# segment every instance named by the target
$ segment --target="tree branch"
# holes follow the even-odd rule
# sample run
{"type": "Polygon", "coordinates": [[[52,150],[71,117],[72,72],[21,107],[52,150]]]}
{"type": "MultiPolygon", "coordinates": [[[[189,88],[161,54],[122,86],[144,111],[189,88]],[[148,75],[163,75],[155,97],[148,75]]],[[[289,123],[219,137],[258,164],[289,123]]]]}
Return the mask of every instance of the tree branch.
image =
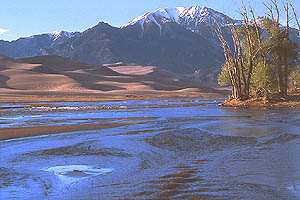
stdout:
{"type": "Polygon", "coordinates": [[[280,12],[278,7],[278,3],[277,0],[270,0],[272,3],[275,9],[277,16],[277,18],[275,22],[276,22],[276,26],[279,26],[280,16],[280,12]]]}
{"type": "Polygon", "coordinates": [[[267,15],[273,20],[271,21],[275,21],[273,10],[273,6],[271,4],[267,5],[266,3],[263,3],[265,7],[269,10],[270,14],[267,15]]]}
{"type": "Polygon", "coordinates": [[[298,19],[297,16],[294,6],[291,4],[289,5],[291,6],[294,16],[294,18],[298,27],[299,35],[300,38],[300,24],[298,19]]]}

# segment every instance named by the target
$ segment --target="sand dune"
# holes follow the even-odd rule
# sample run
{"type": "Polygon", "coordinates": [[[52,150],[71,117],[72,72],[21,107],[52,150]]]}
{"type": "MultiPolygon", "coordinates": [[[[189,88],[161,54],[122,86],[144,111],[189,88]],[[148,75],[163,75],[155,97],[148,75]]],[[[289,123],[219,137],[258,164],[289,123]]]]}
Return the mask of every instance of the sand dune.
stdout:
{"type": "Polygon", "coordinates": [[[40,101],[93,101],[128,98],[151,98],[166,97],[189,96],[201,96],[205,97],[212,96],[222,96],[222,92],[213,89],[208,87],[201,86],[195,82],[186,80],[180,77],[154,66],[148,66],[128,65],[121,63],[102,65],[92,65],[57,56],[42,56],[26,58],[16,60],[0,55],[0,101],[5,102],[40,101]]]}

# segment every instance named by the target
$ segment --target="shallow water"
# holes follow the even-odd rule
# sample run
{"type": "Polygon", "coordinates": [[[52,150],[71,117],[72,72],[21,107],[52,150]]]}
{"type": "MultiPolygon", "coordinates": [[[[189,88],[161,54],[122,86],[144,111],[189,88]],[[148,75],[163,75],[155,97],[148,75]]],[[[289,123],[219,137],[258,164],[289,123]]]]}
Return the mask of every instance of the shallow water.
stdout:
{"type": "Polygon", "coordinates": [[[300,110],[252,110],[217,107],[222,99],[213,100],[195,99],[170,99],[168,100],[151,100],[96,103],[7,104],[0,106],[0,128],[58,125],[91,124],[122,122],[140,122],[115,128],[85,131],[10,140],[0,142],[0,199],[300,199],[300,110]]]}

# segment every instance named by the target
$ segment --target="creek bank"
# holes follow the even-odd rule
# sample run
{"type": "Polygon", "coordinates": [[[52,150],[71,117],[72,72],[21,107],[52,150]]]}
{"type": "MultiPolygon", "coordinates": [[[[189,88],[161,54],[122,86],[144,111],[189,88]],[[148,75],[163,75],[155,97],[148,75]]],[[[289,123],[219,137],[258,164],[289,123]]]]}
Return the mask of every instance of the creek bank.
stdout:
{"type": "Polygon", "coordinates": [[[231,99],[227,100],[226,99],[224,103],[219,104],[219,106],[231,107],[240,108],[264,109],[300,109],[300,93],[296,94],[292,94],[285,97],[274,96],[269,98],[263,97],[256,97],[250,98],[246,100],[231,99]]]}

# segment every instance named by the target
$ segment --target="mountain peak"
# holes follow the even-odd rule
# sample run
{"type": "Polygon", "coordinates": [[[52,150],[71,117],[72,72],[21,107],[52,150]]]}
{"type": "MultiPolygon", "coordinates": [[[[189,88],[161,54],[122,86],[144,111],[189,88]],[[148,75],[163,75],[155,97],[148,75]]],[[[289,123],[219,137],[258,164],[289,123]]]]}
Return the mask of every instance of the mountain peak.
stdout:
{"type": "Polygon", "coordinates": [[[234,20],[224,14],[221,13],[205,6],[191,6],[187,7],[183,7],[165,8],[160,8],[152,12],[148,12],[132,20],[128,23],[120,27],[123,28],[137,24],[141,26],[142,31],[144,31],[144,25],[149,23],[153,23],[157,25],[161,32],[161,26],[166,23],[171,22],[179,24],[190,30],[194,32],[199,32],[199,27],[209,27],[212,31],[216,23],[222,26],[233,22],[234,20]]]}
{"type": "Polygon", "coordinates": [[[50,38],[54,41],[55,41],[63,37],[71,38],[72,37],[72,33],[65,31],[59,30],[57,30],[53,32],[49,34],[48,34],[50,38]]]}
{"type": "Polygon", "coordinates": [[[197,18],[206,17],[204,16],[212,15],[216,16],[218,14],[216,10],[215,12],[214,10],[204,6],[203,7],[197,6],[189,6],[191,7],[187,7],[181,12],[179,17],[182,18],[186,18],[190,20],[197,18]]]}

